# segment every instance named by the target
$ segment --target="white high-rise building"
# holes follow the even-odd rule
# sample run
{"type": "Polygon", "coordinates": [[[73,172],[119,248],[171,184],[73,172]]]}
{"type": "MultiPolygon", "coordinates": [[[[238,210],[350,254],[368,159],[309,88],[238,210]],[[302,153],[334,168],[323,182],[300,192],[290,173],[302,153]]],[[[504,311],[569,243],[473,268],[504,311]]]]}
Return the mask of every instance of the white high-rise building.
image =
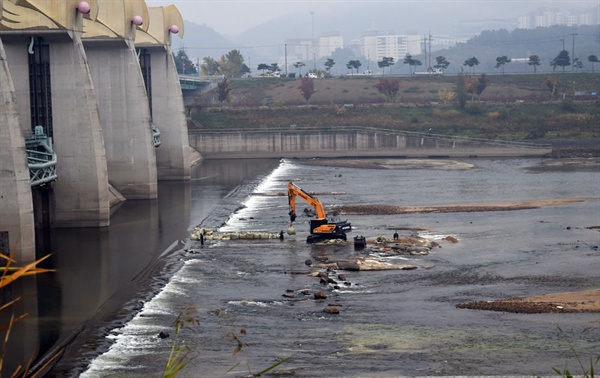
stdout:
{"type": "Polygon", "coordinates": [[[361,54],[370,61],[381,61],[385,57],[392,57],[395,62],[402,61],[407,54],[416,55],[421,54],[421,36],[417,35],[380,35],[372,31],[364,35],[361,39],[361,54]]]}

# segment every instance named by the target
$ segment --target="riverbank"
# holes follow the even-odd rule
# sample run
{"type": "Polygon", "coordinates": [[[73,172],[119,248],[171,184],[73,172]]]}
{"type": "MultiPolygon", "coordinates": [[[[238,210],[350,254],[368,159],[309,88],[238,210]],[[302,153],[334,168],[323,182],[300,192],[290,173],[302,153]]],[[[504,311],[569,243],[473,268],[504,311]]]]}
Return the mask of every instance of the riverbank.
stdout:
{"type": "MultiPolygon", "coordinates": [[[[481,96],[471,98],[464,107],[459,107],[455,100],[444,100],[442,94],[456,91],[456,77],[423,78],[419,77],[388,78],[399,81],[401,89],[393,102],[386,102],[385,97],[376,91],[375,85],[382,78],[324,79],[313,80],[316,91],[309,105],[302,101],[297,79],[232,81],[230,102],[218,103],[215,90],[190,100],[188,129],[200,131],[278,129],[282,130],[311,128],[366,127],[450,136],[510,141],[523,141],[553,145],[553,157],[578,157],[600,156],[600,108],[598,98],[572,95],[572,88],[577,87],[579,91],[597,92],[600,87],[600,75],[569,75],[569,83],[572,87],[560,84],[560,97],[550,100],[541,75],[505,75],[489,76],[488,86],[481,96]]],[[[550,76],[561,82],[567,77],[559,74],[550,76]]]]}

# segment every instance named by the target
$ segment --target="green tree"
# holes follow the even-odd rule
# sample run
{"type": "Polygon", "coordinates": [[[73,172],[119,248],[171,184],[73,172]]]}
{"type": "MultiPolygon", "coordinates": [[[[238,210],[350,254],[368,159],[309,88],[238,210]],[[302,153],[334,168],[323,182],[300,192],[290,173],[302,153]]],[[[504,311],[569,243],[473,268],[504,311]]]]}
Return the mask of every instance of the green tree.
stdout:
{"type": "MultiPolygon", "coordinates": [[[[394,59],[393,57],[383,57],[382,60],[377,62],[379,68],[382,68],[382,74],[384,75],[386,66],[387,67],[390,67],[394,65],[395,64],[394,59]]],[[[391,72],[391,67],[390,70],[391,72]]]]}
{"type": "Polygon", "coordinates": [[[505,71],[504,70],[505,63],[506,64],[511,62],[511,59],[506,56],[498,56],[496,59],[496,64],[495,68],[502,68],[502,72],[504,76],[505,71]]]}
{"type": "Polygon", "coordinates": [[[299,77],[302,76],[301,72],[301,68],[306,65],[305,63],[301,62],[297,62],[292,65],[299,70],[299,77]]]}
{"type": "Polygon", "coordinates": [[[433,68],[445,70],[450,64],[444,56],[437,56],[436,59],[436,63],[433,68]]]}
{"type": "Polygon", "coordinates": [[[242,76],[242,71],[244,64],[244,59],[239,50],[233,50],[230,51],[226,54],[221,57],[219,64],[222,74],[229,78],[236,78],[242,76]]]}
{"type": "Polygon", "coordinates": [[[409,66],[409,70],[412,75],[413,71],[411,68],[411,67],[415,67],[415,71],[416,70],[416,66],[418,66],[422,65],[422,62],[419,60],[414,59],[410,53],[407,53],[403,62],[404,64],[408,64],[409,66]]]}
{"type": "Polygon", "coordinates": [[[331,72],[330,72],[333,67],[335,64],[335,63],[334,59],[330,58],[327,58],[326,63],[325,61],[324,65],[326,68],[328,74],[330,75],[331,72]]]}
{"type": "Polygon", "coordinates": [[[193,62],[189,58],[184,48],[180,48],[177,52],[177,54],[173,53],[173,56],[177,70],[178,74],[188,75],[192,75],[197,74],[197,70],[193,62]]]}
{"type": "Polygon", "coordinates": [[[355,69],[357,74],[358,74],[360,66],[362,66],[362,63],[358,60],[350,60],[347,64],[347,68],[352,69],[350,70],[355,69]]]}
{"type": "Polygon", "coordinates": [[[570,57],[568,51],[564,50],[563,50],[559,52],[559,53],[550,63],[550,64],[553,68],[553,72],[557,66],[558,66],[562,67],[562,71],[564,74],[565,68],[565,67],[571,65],[570,57]]]}
{"type": "Polygon", "coordinates": [[[534,75],[537,71],[537,66],[541,65],[540,64],[540,59],[538,55],[531,55],[529,58],[527,65],[533,66],[534,71],[534,75]]]}
{"type": "Polygon", "coordinates": [[[258,72],[259,71],[262,71],[264,76],[264,71],[267,70],[269,70],[270,66],[269,65],[264,63],[260,63],[257,67],[258,72]]]}
{"type": "Polygon", "coordinates": [[[221,103],[226,102],[224,101],[230,102],[230,93],[232,90],[231,86],[230,88],[230,83],[225,77],[225,79],[217,84],[218,90],[218,98],[221,103]]]}
{"type": "Polygon", "coordinates": [[[219,72],[219,67],[218,62],[214,59],[212,57],[208,56],[203,58],[203,62],[200,68],[201,68],[201,73],[204,75],[209,76],[218,75],[220,71],[219,72]]]}
{"type": "Polygon", "coordinates": [[[268,71],[273,74],[275,73],[279,73],[281,70],[278,66],[278,64],[276,63],[271,63],[273,64],[269,65],[268,71]]]}
{"type": "Polygon", "coordinates": [[[598,57],[595,55],[590,55],[588,56],[588,60],[591,64],[592,62],[592,71],[594,74],[594,64],[599,62],[598,57]]]}
{"type": "Polygon", "coordinates": [[[348,48],[338,48],[331,53],[331,58],[336,62],[349,62],[349,61],[358,59],[356,55],[352,49],[348,48]]]}
{"type": "Polygon", "coordinates": [[[304,99],[306,100],[307,104],[309,104],[311,96],[317,91],[314,88],[314,82],[312,78],[305,77],[301,77],[301,82],[299,88],[301,92],[304,99]]]}
{"type": "Polygon", "coordinates": [[[465,106],[467,101],[467,89],[465,76],[463,71],[461,69],[461,72],[457,75],[456,96],[460,109],[464,109],[465,106]]]}
{"type": "Polygon", "coordinates": [[[250,74],[251,73],[251,69],[245,64],[243,64],[242,67],[241,72],[242,76],[246,74],[250,74]]]}
{"type": "Polygon", "coordinates": [[[475,56],[464,61],[463,66],[467,66],[471,68],[473,73],[475,72],[475,67],[477,64],[478,66],[480,62],[479,61],[475,56]]]}
{"type": "Polygon", "coordinates": [[[385,95],[389,102],[393,102],[399,91],[400,86],[398,80],[393,80],[383,79],[378,82],[375,87],[379,92],[385,95]]]}

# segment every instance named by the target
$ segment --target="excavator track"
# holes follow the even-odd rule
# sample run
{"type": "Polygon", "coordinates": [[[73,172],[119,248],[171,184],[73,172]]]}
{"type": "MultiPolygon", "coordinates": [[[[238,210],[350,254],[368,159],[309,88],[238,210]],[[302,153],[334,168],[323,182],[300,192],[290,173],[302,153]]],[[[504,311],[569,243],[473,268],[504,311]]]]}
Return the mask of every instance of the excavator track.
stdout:
{"type": "Polygon", "coordinates": [[[312,234],[307,237],[307,243],[312,244],[320,242],[327,240],[336,239],[340,239],[345,241],[348,239],[347,238],[346,234],[340,233],[342,234],[312,234]]]}

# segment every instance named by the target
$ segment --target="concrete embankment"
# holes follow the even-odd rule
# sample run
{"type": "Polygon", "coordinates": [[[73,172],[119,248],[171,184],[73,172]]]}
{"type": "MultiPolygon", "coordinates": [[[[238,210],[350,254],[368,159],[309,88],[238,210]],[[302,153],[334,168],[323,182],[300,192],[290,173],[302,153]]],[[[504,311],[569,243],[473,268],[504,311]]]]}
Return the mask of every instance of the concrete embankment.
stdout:
{"type": "Polygon", "coordinates": [[[364,157],[385,156],[422,158],[433,157],[524,157],[543,156],[552,152],[551,146],[546,145],[453,137],[442,135],[354,127],[352,128],[320,129],[255,130],[204,131],[198,130],[189,130],[189,145],[200,151],[205,159],[254,158],[300,158],[323,157],[364,157]]]}

